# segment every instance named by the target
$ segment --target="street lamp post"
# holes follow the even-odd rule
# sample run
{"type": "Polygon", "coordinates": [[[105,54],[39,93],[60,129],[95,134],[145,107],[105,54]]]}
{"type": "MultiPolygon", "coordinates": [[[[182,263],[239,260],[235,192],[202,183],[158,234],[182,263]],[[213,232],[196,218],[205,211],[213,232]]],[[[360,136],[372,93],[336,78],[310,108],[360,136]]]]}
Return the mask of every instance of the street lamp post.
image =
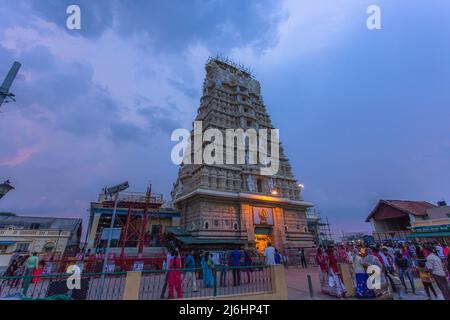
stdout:
{"type": "Polygon", "coordinates": [[[11,185],[9,180],[6,180],[4,183],[0,184],[0,199],[4,197],[7,193],[15,188],[11,185]]]}
{"type": "Polygon", "coordinates": [[[107,194],[114,197],[114,207],[111,219],[108,236],[107,243],[104,254],[104,259],[102,267],[102,271],[100,281],[100,292],[98,298],[100,300],[103,292],[103,288],[105,279],[105,274],[106,270],[105,269],[107,264],[110,245],[112,238],[112,234],[116,216],[117,206],[120,192],[125,190],[130,187],[127,181],[122,184],[106,189],[107,194]]]}

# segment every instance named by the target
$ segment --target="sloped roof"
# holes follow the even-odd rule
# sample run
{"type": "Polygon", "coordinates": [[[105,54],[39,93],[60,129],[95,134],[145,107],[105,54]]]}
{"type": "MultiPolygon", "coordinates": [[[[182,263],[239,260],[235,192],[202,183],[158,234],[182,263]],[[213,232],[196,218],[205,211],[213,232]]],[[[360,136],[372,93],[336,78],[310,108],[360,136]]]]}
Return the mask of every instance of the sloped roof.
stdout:
{"type": "Polygon", "coordinates": [[[82,222],[82,219],[78,218],[67,218],[45,217],[19,216],[0,216],[0,228],[3,227],[14,226],[18,228],[22,228],[26,229],[31,227],[31,224],[39,224],[39,229],[56,230],[61,230],[74,232],[78,229],[82,222]]]}
{"type": "Polygon", "coordinates": [[[366,221],[367,223],[373,217],[380,207],[380,206],[384,204],[390,206],[407,214],[411,214],[415,216],[427,216],[427,210],[431,208],[436,208],[437,206],[428,202],[424,201],[419,201],[397,200],[380,200],[377,205],[367,218],[366,221]]]}

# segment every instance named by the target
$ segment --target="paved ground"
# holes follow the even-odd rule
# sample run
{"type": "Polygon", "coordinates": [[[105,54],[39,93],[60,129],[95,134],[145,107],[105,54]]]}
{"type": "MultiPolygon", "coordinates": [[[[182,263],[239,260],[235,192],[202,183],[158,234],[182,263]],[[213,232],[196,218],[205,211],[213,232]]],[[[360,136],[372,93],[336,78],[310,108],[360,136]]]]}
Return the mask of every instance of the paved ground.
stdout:
{"type": "MultiPolygon", "coordinates": [[[[314,267],[305,269],[294,267],[289,267],[286,271],[286,281],[288,288],[288,294],[289,300],[335,300],[339,298],[336,298],[320,292],[320,287],[318,269],[314,267]],[[311,276],[313,291],[313,298],[310,297],[307,275],[311,276]]],[[[417,296],[410,293],[406,294],[404,300],[426,300],[427,298],[422,286],[420,280],[416,279],[415,283],[417,290],[417,296]]],[[[435,288],[438,293],[438,300],[442,300],[442,296],[440,295],[439,290],[435,284],[435,288]]]]}

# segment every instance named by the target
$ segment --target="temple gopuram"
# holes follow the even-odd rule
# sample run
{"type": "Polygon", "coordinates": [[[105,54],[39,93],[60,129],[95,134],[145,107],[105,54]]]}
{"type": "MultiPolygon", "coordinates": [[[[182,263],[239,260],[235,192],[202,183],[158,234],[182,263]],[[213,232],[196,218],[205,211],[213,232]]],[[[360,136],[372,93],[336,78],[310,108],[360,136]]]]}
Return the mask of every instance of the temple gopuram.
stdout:
{"type": "MultiPolygon", "coordinates": [[[[303,201],[301,194],[302,186],[293,175],[291,166],[280,143],[279,148],[279,169],[275,175],[267,176],[261,174],[260,165],[249,163],[247,155],[245,164],[181,164],[172,192],[173,203],[179,211],[181,216],[180,227],[171,229],[179,245],[186,248],[192,247],[210,249],[218,249],[238,247],[245,248],[255,248],[262,252],[269,242],[277,249],[283,252],[314,247],[313,235],[308,231],[306,212],[314,204],[303,201]]],[[[211,128],[218,129],[225,135],[226,129],[256,129],[274,129],[264,104],[260,89],[260,84],[249,71],[223,58],[210,58],[206,65],[206,76],[203,86],[203,93],[195,121],[201,121],[203,131],[211,128]]]]}

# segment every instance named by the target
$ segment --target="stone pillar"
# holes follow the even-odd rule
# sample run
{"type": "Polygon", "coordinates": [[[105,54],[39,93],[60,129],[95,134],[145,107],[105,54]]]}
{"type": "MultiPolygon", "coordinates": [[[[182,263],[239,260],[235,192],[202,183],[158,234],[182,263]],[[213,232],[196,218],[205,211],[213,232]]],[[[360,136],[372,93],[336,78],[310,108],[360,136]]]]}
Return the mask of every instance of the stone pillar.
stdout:
{"type": "Polygon", "coordinates": [[[241,212],[242,222],[245,227],[247,234],[247,240],[253,242],[255,237],[254,230],[252,211],[252,207],[250,205],[246,204],[241,204],[241,212]]]}
{"type": "Polygon", "coordinates": [[[274,280],[274,297],[271,298],[274,300],[287,300],[288,298],[288,293],[286,279],[284,267],[283,265],[276,265],[272,267],[272,276],[274,280]]]}
{"type": "Polygon", "coordinates": [[[284,251],[285,238],[285,234],[284,213],[282,208],[273,208],[274,224],[274,229],[273,235],[274,247],[280,251],[284,251]]]}

